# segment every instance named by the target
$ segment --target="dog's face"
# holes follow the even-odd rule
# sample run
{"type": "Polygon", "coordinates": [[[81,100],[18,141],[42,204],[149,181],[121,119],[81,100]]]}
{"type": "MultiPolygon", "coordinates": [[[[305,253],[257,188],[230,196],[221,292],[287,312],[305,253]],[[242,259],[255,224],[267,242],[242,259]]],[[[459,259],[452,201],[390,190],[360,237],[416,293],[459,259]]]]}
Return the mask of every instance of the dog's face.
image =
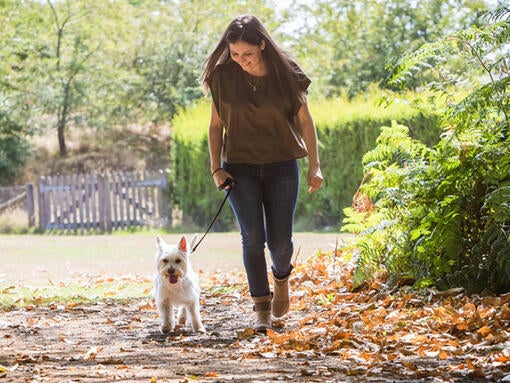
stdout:
{"type": "Polygon", "coordinates": [[[184,236],[181,238],[177,245],[173,246],[168,245],[161,237],[157,236],[157,248],[156,259],[157,271],[160,277],[167,280],[169,283],[174,284],[178,282],[180,278],[182,278],[186,276],[188,265],[188,258],[189,254],[187,241],[184,236]]]}

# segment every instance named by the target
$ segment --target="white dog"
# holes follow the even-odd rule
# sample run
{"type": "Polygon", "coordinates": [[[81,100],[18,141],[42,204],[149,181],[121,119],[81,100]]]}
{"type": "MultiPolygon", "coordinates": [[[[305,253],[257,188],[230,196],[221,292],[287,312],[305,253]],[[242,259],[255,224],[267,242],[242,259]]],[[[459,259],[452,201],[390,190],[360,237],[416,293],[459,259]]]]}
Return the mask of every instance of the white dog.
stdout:
{"type": "Polygon", "coordinates": [[[200,313],[200,291],[198,275],[193,270],[189,258],[196,239],[196,235],[189,246],[186,239],[183,235],[176,246],[169,246],[160,236],[157,236],[157,248],[156,259],[157,271],[154,283],[154,289],[156,304],[159,314],[161,322],[161,332],[164,333],[174,331],[175,327],[174,307],[178,309],[178,316],[179,324],[183,325],[187,322],[191,324],[193,331],[205,333],[205,329],[202,323],[200,313]]]}

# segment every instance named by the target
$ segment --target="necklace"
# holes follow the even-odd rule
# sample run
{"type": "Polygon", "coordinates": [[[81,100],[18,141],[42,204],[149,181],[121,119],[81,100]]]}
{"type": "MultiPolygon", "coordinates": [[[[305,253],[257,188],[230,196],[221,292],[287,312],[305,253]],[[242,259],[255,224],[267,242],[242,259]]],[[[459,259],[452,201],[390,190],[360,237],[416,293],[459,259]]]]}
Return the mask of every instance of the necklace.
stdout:
{"type": "Polygon", "coordinates": [[[248,78],[246,74],[246,72],[244,72],[244,77],[249,86],[251,87],[253,92],[256,92],[257,90],[257,85],[258,85],[261,78],[262,77],[258,77],[254,85],[248,78]]]}

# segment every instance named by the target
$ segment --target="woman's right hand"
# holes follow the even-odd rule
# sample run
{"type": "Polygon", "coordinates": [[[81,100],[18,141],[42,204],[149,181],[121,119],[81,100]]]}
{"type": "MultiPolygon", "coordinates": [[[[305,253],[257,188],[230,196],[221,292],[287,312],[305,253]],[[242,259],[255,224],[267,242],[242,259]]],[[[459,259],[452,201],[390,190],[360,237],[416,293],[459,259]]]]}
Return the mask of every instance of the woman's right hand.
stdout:
{"type": "MultiPolygon", "coordinates": [[[[222,168],[218,170],[213,174],[213,179],[217,188],[221,191],[220,186],[221,186],[225,183],[228,178],[233,179],[232,175],[226,171],[222,168]]],[[[230,189],[233,185],[234,184],[229,184],[223,188],[227,190],[230,189]]]]}

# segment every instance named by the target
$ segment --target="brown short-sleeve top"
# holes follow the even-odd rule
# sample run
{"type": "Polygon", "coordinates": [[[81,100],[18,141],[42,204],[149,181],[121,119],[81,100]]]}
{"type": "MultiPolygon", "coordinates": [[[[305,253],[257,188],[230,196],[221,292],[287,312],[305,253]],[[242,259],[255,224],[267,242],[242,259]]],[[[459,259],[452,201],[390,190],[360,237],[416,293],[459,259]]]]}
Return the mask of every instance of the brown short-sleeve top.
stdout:
{"type": "MultiPolygon", "coordinates": [[[[222,65],[218,65],[213,75],[210,88],[213,101],[224,128],[224,136],[222,152],[223,160],[229,163],[264,164],[305,157],[308,153],[300,130],[293,121],[301,105],[299,99],[287,101],[282,98],[268,76],[254,77],[243,71],[238,64],[231,62],[222,65]]],[[[306,92],[311,81],[299,68],[296,64],[292,63],[297,69],[296,81],[299,89],[306,92]]]]}

